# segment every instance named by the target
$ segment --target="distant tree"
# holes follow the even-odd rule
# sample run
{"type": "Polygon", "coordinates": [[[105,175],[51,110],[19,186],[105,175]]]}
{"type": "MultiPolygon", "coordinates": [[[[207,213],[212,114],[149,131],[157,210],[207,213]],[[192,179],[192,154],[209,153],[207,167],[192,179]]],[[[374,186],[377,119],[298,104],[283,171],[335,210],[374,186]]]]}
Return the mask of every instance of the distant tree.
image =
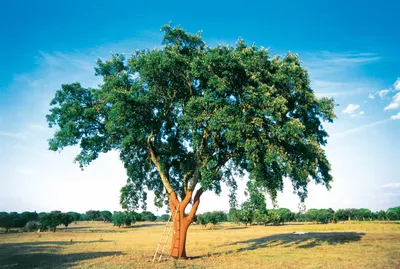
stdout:
{"type": "Polygon", "coordinates": [[[134,211],[129,211],[132,216],[134,217],[136,223],[137,222],[144,221],[142,218],[142,215],[141,214],[134,211]]]}
{"type": "Polygon", "coordinates": [[[198,223],[200,225],[201,225],[202,228],[205,228],[208,223],[208,221],[206,217],[205,218],[204,214],[198,214],[196,218],[197,221],[195,222],[198,223]]]}
{"type": "Polygon", "coordinates": [[[68,227],[69,224],[73,222],[74,219],[73,216],[67,213],[61,213],[59,216],[61,220],[60,222],[66,227],[68,227]]]}
{"type": "Polygon", "coordinates": [[[151,212],[147,211],[142,211],[144,212],[140,213],[141,217],[141,220],[144,221],[155,221],[157,217],[151,212]]]}
{"type": "Polygon", "coordinates": [[[197,223],[203,226],[204,228],[207,224],[211,224],[211,228],[214,229],[215,225],[221,222],[227,221],[227,215],[222,211],[213,211],[211,212],[206,212],[202,214],[198,214],[196,218],[197,223]]]}
{"type": "Polygon", "coordinates": [[[43,231],[47,231],[49,229],[54,232],[56,231],[56,227],[61,224],[62,224],[62,214],[57,211],[53,211],[53,212],[42,214],[40,215],[39,220],[41,224],[41,228],[39,228],[43,231]]]}
{"type": "Polygon", "coordinates": [[[253,221],[256,223],[266,225],[269,221],[269,219],[267,211],[261,211],[256,209],[253,213],[253,221]]]}
{"type": "Polygon", "coordinates": [[[86,212],[86,215],[88,219],[89,220],[93,221],[97,221],[101,220],[101,212],[98,210],[90,210],[86,212]]]}
{"type": "Polygon", "coordinates": [[[386,211],[386,215],[388,219],[393,220],[400,220],[400,207],[393,207],[395,208],[390,208],[386,211]]]}
{"type": "Polygon", "coordinates": [[[130,226],[136,222],[135,215],[130,212],[122,212],[114,211],[113,215],[112,216],[113,225],[119,227],[123,226],[121,225],[130,226]]]}
{"type": "Polygon", "coordinates": [[[365,208],[361,208],[357,210],[356,214],[356,218],[359,220],[368,220],[372,217],[372,213],[371,210],[365,208]]]}
{"type": "Polygon", "coordinates": [[[284,222],[294,221],[295,219],[295,213],[291,212],[289,209],[285,208],[279,208],[277,209],[273,209],[269,210],[268,209],[269,213],[274,213],[279,214],[280,218],[280,223],[286,223],[284,222]]]}
{"type": "Polygon", "coordinates": [[[353,208],[348,208],[346,209],[341,209],[337,210],[334,214],[334,218],[338,221],[344,221],[349,220],[356,219],[358,210],[353,208]]]}
{"type": "Polygon", "coordinates": [[[101,210],[100,216],[101,220],[103,220],[105,222],[111,222],[112,220],[112,213],[110,211],[106,210],[102,211],[101,210]]]}
{"type": "Polygon", "coordinates": [[[170,216],[169,214],[162,214],[162,215],[157,217],[156,221],[167,222],[170,216]]]}
{"type": "Polygon", "coordinates": [[[257,186],[257,182],[248,181],[246,189],[245,194],[248,198],[241,206],[240,210],[241,216],[240,215],[241,222],[245,223],[246,226],[252,223],[255,219],[255,213],[257,209],[257,213],[259,216],[267,214],[266,205],[266,201],[265,196],[262,192],[257,186]]]}
{"type": "Polygon", "coordinates": [[[71,215],[73,219],[73,222],[76,222],[81,220],[81,215],[80,213],[69,211],[71,212],[67,212],[67,214],[71,215]]]}
{"type": "Polygon", "coordinates": [[[37,221],[31,221],[27,222],[24,228],[24,231],[29,232],[33,232],[37,231],[40,227],[40,223],[37,221]]]}
{"type": "Polygon", "coordinates": [[[376,219],[381,220],[386,220],[387,216],[386,212],[383,210],[381,210],[375,213],[376,219]]]}
{"type": "Polygon", "coordinates": [[[130,180],[131,209],[135,209],[145,198],[148,191],[154,191],[157,207],[167,200],[172,212],[179,206],[179,222],[174,223],[172,245],[179,245],[171,250],[171,256],[179,258],[186,256],[185,244],[187,231],[199,206],[201,194],[206,191],[221,192],[221,183],[225,182],[230,186],[235,185],[235,178],[231,176],[235,171],[248,173],[251,180],[258,182],[257,187],[265,189],[275,201],[278,191],[282,190],[284,177],[292,180],[295,191],[303,201],[307,195],[307,186],[311,179],[330,188],[330,166],[323,147],[327,142],[328,135],[323,126],[323,121],[332,122],[335,117],[333,100],[317,97],[311,87],[308,72],[303,66],[297,55],[289,53],[282,57],[270,57],[268,50],[247,44],[241,39],[233,46],[206,46],[200,34],[189,34],[179,27],[162,26],[164,33],[163,46],[153,50],[138,50],[126,61],[124,55],[114,53],[109,61],[98,60],[95,71],[102,79],[102,84],[95,88],[84,88],[78,83],[63,85],[51,102],[50,114],[46,116],[50,126],[57,127],[57,131],[49,142],[51,150],[57,151],[69,146],[79,145],[82,150],[76,158],[83,168],[103,153],[118,149],[130,180]],[[185,209],[192,200],[192,208],[188,215],[184,215],[185,209]]]}
{"type": "Polygon", "coordinates": [[[325,209],[319,209],[317,212],[315,220],[316,221],[320,223],[327,223],[331,221],[332,221],[333,217],[333,213],[329,210],[325,209]]]}
{"type": "Polygon", "coordinates": [[[47,215],[45,214],[49,214],[46,212],[40,212],[38,215],[38,220],[40,220],[42,216],[47,215]]]}
{"type": "Polygon", "coordinates": [[[33,221],[37,221],[38,219],[38,214],[35,212],[31,212],[25,211],[20,214],[20,218],[25,220],[27,222],[33,221]]]}
{"type": "Polygon", "coordinates": [[[123,212],[119,212],[115,211],[114,212],[112,216],[113,225],[119,227],[120,227],[125,224],[126,216],[127,215],[123,212]]]}
{"type": "Polygon", "coordinates": [[[7,233],[9,230],[9,229],[13,227],[13,221],[14,217],[8,213],[6,212],[0,212],[0,227],[5,229],[7,233]]]}
{"type": "Polygon", "coordinates": [[[272,211],[268,212],[268,223],[270,223],[274,225],[279,225],[281,222],[281,217],[279,213],[277,212],[272,211]]]}
{"type": "Polygon", "coordinates": [[[232,208],[229,210],[228,217],[228,221],[238,224],[242,222],[241,219],[241,214],[240,209],[232,208]]]}

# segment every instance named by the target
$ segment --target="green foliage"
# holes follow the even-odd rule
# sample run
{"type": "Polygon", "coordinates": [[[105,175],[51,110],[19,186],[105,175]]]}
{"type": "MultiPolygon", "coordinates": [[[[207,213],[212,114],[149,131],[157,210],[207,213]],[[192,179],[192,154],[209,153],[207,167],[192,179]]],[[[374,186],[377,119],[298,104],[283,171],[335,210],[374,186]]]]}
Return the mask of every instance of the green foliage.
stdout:
{"type": "Polygon", "coordinates": [[[227,214],[222,211],[213,211],[211,212],[206,212],[202,214],[198,214],[196,219],[197,223],[203,226],[206,226],[207,224],[211,224],[213,229],[215,225],[221,222],[227,221],[227,214]]]}
{"type": "Polygon", "coordinates": [[[241,222],[246,224],[250,224],[254,222],[263,223],[267,223],[267,218],[266,201],[265,196],[262,192],[262,187],[261,189],[257,187],[257,183],[258,182],[254,183],[250,180],[247,184],[246,192],[244,193],[249,197],[243,204],[242,202],[241,208],[237,212],[233,211],[234,214],[233,217],[235,220],[235,222],[241,222]]]}
{"type": "Polygon", "coordinates": [[[157,217],[156,221],[167,222],[169,218],[170,215],[168,214],[164,214],[162,215],[158,217],[157,217]]]}
{"type": "Polygon", "coordinates": [[[6,212],[0,212],[0,227],[4,228],[7,231],[11,228],[13,227],[13,221],[14,217],[8,213],[6,212]]]}
{"type": "Polygon", "coordinates": [[[119,227],[120,227],[125,224],[126,214],[123,212],[117,212],[115,210],[112,216],[113,225],[119,227]]]}
{"type": "Polygon", "coordinates": [[[147,211],[142,211],[144,212],[140,213],[141,217],[141,220],[144,221],[154,221],[158,218],[151,212],[147,211]]]}
{"type": "Polygon", "coordinates": [[[39,220],[41,224],[40,230],[42,231],[46,231],[49,229],[54,232],[56,231],[56,227],[61,224],[62,224],[63,219],[61,213],[57,211],[53,211],[49,213],[40,214],[39,219],[39,220]]]}
{"type": "MultiPolygon", "coordinates": [[[[127,61],[123,54],[112,54],[108,61],[98,60],[95,72],[104,82],[97,88],[84,88],[78,83],[62,85],[51,102],[51,108],[47,119],[50,127],[57,127],[57,131],[49,141],[50,149],[56,151],[68,146],[79,145],[81,151],[75,160],[83,167],[87,165],[102,153],[118,149],[130,181],[121,191],[121,205],[128,210],[137,209],[140,203],[145,206],[146,191],[155,192],[155,204],[161,207],[167,197],[165,189],[175,192],[183,198],[187,190],[194,190],[199,183],[202,189],[221,193],[221,183],[226,182],[232,191],[237,190],[233,172],[248,172],[255,188],[268,192],[273,201],[283,186],[283,178],[290,178],[295,191],[303,201],[307,195],[307,185],[310,179],[329,188],[332,179],[324,148],[328,134],[321,125],[323,121],[332,122],[335,117],[333,110],[334,104],[331,99],[317,98],[311,88],[307,69],[303,67],[297,55],[289,53],[282,57],[271,57],[266,49],[248,45],[241,39],[233,46],[207,47],[200,34],[187,34],[182,28],[166,25],[161,28],[164,32],[163,47],[151,50],[137,50],[127,61]]],[[[234,203],[234,194],[229,199],[234,203]]]]}
{"type": "Polygon", "coordinates": [[[61,218],[60,222],[66,227],[68,227],[69,224],[73,222],[74,219],[73,216],[67,213],[61,213],[60,218],[61,218]]]}
{"type": "Polygon", "coordinates": [[[101,210],[100,216],[101,220],[103,220],[105,222],[111,222],[112,220],[112,213],[110,211],[106,210],[102,211],[101,210]]]}
{"type": "Polygon", "coordinates": [[[277,212],[269,212],[268,215],[268,220],[267,218],[268,222],[266,223],[270,223],[274,225],[279,225],[281,223],[281,219],[282,219],[279,213],[277,212]]]}
{"type": "Polygon", "coordinates": [[[386,215],[388,219],[393,220],[400,220],[400,206],[397,207],[391,208],[390,208],[387,210],[386,215]]]}
{"type": "Polygon", "coordinates": [[[130,226],[136,222],[136,220],[135,215],[130,212],[122,212],[114,211],[113,215],[112,216],[113,225],[116,226],[120,227],[124,225],[126,226],[130,226]]]}
{"type": "Polygon", "coordinates": [[[30,221],[28,222],[27,222],[24,228],[24,231],[29,232],[33,232],[38,231],[38,230],[40,227],[40,223],[37,221],[30,221]]]}
{"type": "Polygon", "coordinates": [[[81,219],[81,214],[76,212],[68,212],[66,213],[72,216],[74,222],[76,222],[84,219],[81,219]]]}
{"type": "Polygon", "coordinates": [[[359,220],[370,220],[368,219],[372,218],[373,214],[372,214],[371,210],[365,208],[361,208],[357,210],[356,214],[356,218],[359,220]]]}
{"type": "Polygon", "coordinates": [[[347,209],[340,209],[335,212],[334,215],[335,220],[338,221],[353,220],[351,219],[355,220],[357,215],[357,209],[351,208],[347,209]]]}
{"type": "Polygon", "coordinates": [[[27,222],[33,221],[37,221],[38,219],[38,214],[35,212],[31,212],[25,211],[20,214],[20,218],[26,221],[27,222]]]}
{"type": "Polygon", "coordinates": [[[100,221],[102,220],[101,216],[101,212],[98,210],[90,210],[85,213],[88,220],[95,221],[100,221]]]}

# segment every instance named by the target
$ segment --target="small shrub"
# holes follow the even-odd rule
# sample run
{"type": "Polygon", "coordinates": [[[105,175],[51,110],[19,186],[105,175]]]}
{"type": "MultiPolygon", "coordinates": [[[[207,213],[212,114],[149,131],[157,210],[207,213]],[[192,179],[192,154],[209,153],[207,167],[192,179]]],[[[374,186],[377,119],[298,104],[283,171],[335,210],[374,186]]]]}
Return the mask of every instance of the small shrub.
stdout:
{"type": "Polygon", "coordinates": [[[36,232],[40,227],[40,223],[36,221],[31,221],[27,222],[23,230],[26,232],[36,232]]]}

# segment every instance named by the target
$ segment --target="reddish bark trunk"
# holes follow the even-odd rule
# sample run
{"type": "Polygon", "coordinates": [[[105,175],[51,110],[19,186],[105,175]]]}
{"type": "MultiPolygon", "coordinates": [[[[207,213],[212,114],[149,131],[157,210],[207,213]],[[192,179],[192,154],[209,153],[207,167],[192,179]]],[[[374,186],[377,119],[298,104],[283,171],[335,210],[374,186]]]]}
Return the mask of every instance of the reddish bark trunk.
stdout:
{"type": "Polygon", "coordinates": [[[201,190],[196,193],[192,207],[192,208],[188,216],[184,216],[185,209],[189,203],[193,193],[189,191],[186,196],[180,203],[175,193],[171,194],[169,201],[169,203],[172,215],[175,216],[176,209],[178,211],[173,226],[172,243],[171,247],[170,256],[176,258],[186,258],[186,238],[188,229],[193,219],[198,207],[200,201],[199,199],[202,193],[201,190]]]}

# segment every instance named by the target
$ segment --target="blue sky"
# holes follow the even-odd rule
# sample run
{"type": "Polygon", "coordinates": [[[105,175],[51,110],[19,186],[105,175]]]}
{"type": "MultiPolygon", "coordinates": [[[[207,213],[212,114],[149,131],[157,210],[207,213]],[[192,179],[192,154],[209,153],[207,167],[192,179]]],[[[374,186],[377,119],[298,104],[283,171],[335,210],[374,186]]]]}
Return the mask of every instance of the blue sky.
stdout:
{"type": "MultiPolygon", "coordinates": [[[[313,88],[318,96],[335,97],[338,120],[326,126],[330,136],[326,150],[331,163],[334,182],[329,192],[320,186],[309,185],[309,197],[306,202],[308,208],[331,207],[335,209],[346,207],[366,207],[375,210],[400,205],[400,181],[398,169],[400,146],[400,69],[398,48],[400,42],[398,12],[400,5],[394,1],[285,1],[235,1],[214,3],[205,1],[194,3],[186,1],[152,1],[148,3],[131,1],[36,1],[4,1],[0,4],[0,163],[0,211],[20,211],[27,210],[48,211],[53,209],[83,211],[91,209],[119,210],[118,200],[119,190],[126,181],[125,172],[116,152],[103,155],[83,172],[72,161],[78,150],[72,147],[60,153],[47,151],[47,139],[51,137],[53,130],[48,129],[45,118],[52,97],[61,84],[79,81],[85,86],[96,86],[100,81],[94,75],[93,66],[98,57],[107,58],[111,51],[129,54],[137,49],[152,48],[161,44],[160,27],[170,21],[190,32],[203,31],[203,36],[208,45],[234,44],[239,36],[252,43],[269,48],[272,55],[282,55],[288,51],[297,53],[309,71],[313,88]]],[[[198,211],[229,208],[228,199],[224,192],[220,197],[207,192],[198,211]]],[[[296,210],[298,201],[288,181],[278,198],[279,206],[296,210]]],[[[240,184],[239,200],[243,201],[242,189],[245,179],[240,184]]],[[[149,209],[154,210],[149,200],[149,209]]]]}

